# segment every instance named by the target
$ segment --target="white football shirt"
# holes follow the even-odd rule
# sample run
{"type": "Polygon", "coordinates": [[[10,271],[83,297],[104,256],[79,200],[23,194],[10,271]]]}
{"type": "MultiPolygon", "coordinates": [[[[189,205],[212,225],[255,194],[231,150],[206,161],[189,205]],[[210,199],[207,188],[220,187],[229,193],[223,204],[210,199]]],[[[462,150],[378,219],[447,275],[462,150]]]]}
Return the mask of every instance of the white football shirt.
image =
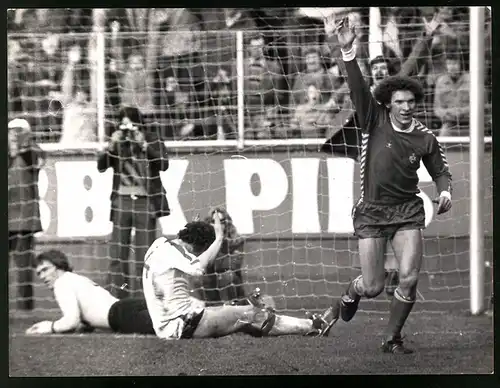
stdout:
{"type": "Polygon", "coordinates": [[[64,323],[78,322],[85,322],[95,328],[109,328],[108,316],[110,308],[118,299],[113,296],[106,290],[87,277],[71,272],[65,272],[55,280],[53,290],[56,301],[62,311],[63,317],[57,327],[65,326],[64,323]]]}
{"type": "Polygon", "coordinates": [[[146,253],[143,274],[143,290],[148,309],[156,334],[161,337],[162,330],[170,320],[180,317],[202,308],[190,294],[190,282],[192,276],[201,276],[204,272],[197,257],[188,252],[185,248],[160,236],[151,246],[146,253]]]}

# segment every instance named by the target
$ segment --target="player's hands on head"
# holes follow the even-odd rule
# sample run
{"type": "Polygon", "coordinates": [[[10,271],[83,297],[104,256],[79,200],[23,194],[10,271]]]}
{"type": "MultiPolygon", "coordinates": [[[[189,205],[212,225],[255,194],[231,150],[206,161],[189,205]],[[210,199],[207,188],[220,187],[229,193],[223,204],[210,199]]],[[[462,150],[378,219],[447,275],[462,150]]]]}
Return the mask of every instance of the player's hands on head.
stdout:
{"type": "Polygon", "coordinates": [[[355,25],[350,22],[347,16],[336,22],[335,29],[338,39],[340,45],[343,50],[350,50],[356,37],[355,29],[355,25]]]}
{"type": "Polygon", "coordinates": [[[33,325],[29,328],[26,330],[26,334],[29,335],[48,334],[52,333],[52,321],[42,321],[33,325]]]}
{"type": "Polygon", "coordinates": [[[435,201],[438,205],[437,210],[437,214],[439,215],[447,212],[451,209],[452,205],[452,203],[451,199],[446,196],[441,196],[435,201]]]}
{"type": "Polygon", "coordinates": [[[223,238],[223,229],[222,224],[220,218],[220,216],[218,212],[215,212],[213,216],[213,226],[215,231],[216,237],[216,239],[220,239],[223,238]]]}

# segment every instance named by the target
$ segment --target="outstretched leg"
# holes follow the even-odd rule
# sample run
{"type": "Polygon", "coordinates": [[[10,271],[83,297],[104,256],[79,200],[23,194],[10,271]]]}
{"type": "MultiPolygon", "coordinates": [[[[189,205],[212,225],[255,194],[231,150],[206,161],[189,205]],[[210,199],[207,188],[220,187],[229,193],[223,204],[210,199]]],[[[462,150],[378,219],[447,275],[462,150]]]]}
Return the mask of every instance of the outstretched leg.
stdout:
{"type": "Polygon", "coordinates": [[[277,336],[284,335],[319,335],[326,336],[335,322],[339,319],[339,307],[338,302],[328,309],[321,315],[316,314],[304,319],[282,315],[276,315],[273,308],[264,305],[258,288],[248,298],[249,305],[239,306],[226,305],[217,307],[206,307],[202,317],[196,329],[193,334],[193,338],[211,338],[224,336],[239,332],[255,335],[277,336]]]}
{"type": "Polygon", "coordinates": [[[252,305],[242,306],[236,306],[225,305],[214,307],[206,307],[202,317],[196,329],[193,334],[193,338],[212,338],[225,336],[239,332],[246,332],[252,329],[261,329],[265,322],[271,318],[271,312],[252,305]]]}
{"type": "Polygon", "coordinates": [[[275,315],[271,310],[261,309],[251,305],[243,306],[235,306],[226,305],[217,307],[207,307],[193,335],[193,338],[212,338],[226,336],[239,332],[254,335],[259,332],[266,331],[265,336],[272,336],[295,335],[328,335],[328,331],[338,318],[338,312],[336,317],[332,316],[331,309],[328,310],[321,316],[316,315],[310,318],[300,318],[283,315],[275,315]],[[268,325],[271,327],[269,331],[263,328],[268,325]],[[274,323],[270,322],[274,319],[274,323]]]}

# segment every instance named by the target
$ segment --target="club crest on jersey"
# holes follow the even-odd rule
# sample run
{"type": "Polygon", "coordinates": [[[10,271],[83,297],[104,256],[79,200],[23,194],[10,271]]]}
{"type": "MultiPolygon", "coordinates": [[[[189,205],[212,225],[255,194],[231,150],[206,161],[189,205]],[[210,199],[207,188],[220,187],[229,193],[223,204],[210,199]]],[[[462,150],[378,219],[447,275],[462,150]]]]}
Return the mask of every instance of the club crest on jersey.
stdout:
{"type": "Polygon", "coordinates": [[[413,154],[409,156],[409,160],[411,164],[412,162],[412,164],[416,162],[417,161],[417,157],[416,157],[415,153],[411,153],[413,154]]]}
{"type": "Polygon", "coordinates": [[[392,142],[388,142],[386,145],[386,148],[392,148],[392,142]]]}

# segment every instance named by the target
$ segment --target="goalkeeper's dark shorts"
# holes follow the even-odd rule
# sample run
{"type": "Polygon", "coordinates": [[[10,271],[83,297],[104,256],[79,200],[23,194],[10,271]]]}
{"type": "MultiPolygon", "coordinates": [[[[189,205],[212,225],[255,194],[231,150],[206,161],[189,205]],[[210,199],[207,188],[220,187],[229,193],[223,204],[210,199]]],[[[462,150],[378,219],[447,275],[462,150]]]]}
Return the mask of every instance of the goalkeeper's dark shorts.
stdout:
{"type": "Polygon", "coordinates": [[[421,229],[425,229],[425,213],[423,200],[417,196],[416,198],[406,202],[394,205],[382,205],[365,202],[364,201],[356,205],[353,210],[353,223],[355,234],[359,239],[370,238],[385,238],[392,239],[397,231],[404,230],[421,229]]]}
{"type": "Polygon", "coordinates": [[[110,327],[114,332],[128,334],[134,333],[139,334],[155,334],[155,331],[147,307],[146,301],[141,298],[126,298],[116,302],[112,305],[108,314],[108,320],[110,327]]]}
{"type": "Polygon", "coordinates": [[[192,338],[202,318],[204,313],[204,308],[203,310],[194,312],[191,314],[186,315],[181,317],[182,318],[184,322],[184,326],[182,332],[181,339],[188,339],[192,338]]]}

